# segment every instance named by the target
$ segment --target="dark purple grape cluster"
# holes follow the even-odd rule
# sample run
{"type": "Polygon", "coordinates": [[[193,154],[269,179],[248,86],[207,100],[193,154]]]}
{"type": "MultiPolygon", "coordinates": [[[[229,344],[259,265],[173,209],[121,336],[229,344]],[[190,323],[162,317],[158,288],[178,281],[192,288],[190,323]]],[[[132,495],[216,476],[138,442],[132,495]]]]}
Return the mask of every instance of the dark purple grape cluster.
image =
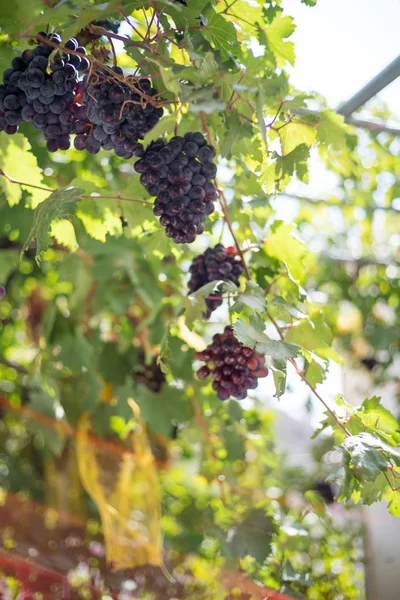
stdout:
{"type": "Polygon", "coordinates": [[[217,393],[219,400],[226,400],[231,397],[242,399],[246,398],[248,389],[255,389],[258,384],[258,379],[268,376],[268,369],[265,365],[265,357],[251,348],[245,346],[235,338],[232,327],[227,326],[222,334],[214,334],[213,341],[204,351],[196,353],[196,358],[207,363],[197,371],[198,378],[202,380],[211,375],[213,379],[213,388],[217,393]]]}
{"type": "MultiPolygon", "coordinates": [[[[241,259],[236,256],[235,248],[230,247],[226,249],[222,244],[218,244],[213,248],[208,248],[205,252],[194,259],[190,268],[191,278],[188,283],[190,293],[194,292],[208,283],[217,280],[230,281],[239,286],[239,278],[243,271],[243,265],[241,259]]],[[[222,304],[222,300],[220,296],[222,291],[222,284],[215,291],[206,298],[207,314],[207,318],[222,304]]]]}
{"type": "Polygon", "coordinates": [[[156,196],[153,210],[155,215],[160,217],[160,222],[166,229],[166,234],[177,243],[192,243],[197,235],[204,231],[204,221],[214,210],[214,202],[218,196],[217,191],[211,180],[216,176],[217,167],[212,161],[216,154],[215,149],[207,144],[202,132],[188,132],[183,137],[175,136],[167,143],[160,139],[151,143],[148,147],[143,157],[135,163],[134,169],[141,174],[140,181],[152,196],[156,196]]]}
{"type": "MultiPolygon", "coordinates": [[[[78,42],[73,38],[67,41],[64,48],[78,54],[64,52],[57,52],[50,61],[50,56],[53,52],[55,45],[61,44],[61,38],[58,34],[54,34],[48,38],[53,45],[44,41],[40,43],[33,49],[25,50],[21,56],[16,56],[12,61],[12,67],[3,73],[3,83],[0,87],[0,106],[3,113],[0,117],[0,129],[8,133],[15,133],[21,123],[31,121],[36,128],[43,131],[49,151],[64,150],[69,148],[73,119],[73,109],[75,101],[75,89],[79,72],[85,72],[89,67],[89,62],[85,56],[86,49],[78,46],[78,42]]],[[[44,32],[41,36],[47,38],[44,32]]]]}
{"type": "MultiPolygon", "coordinates": [[[[143,138],[147,132],[157,124],[163,113],[163,109],[155,106],[148,101],[157,94],[148,79],[142,78],[129,85],[125,84],[119,79],[114,77],[107,71],[100,69],[85,77],[83,81],[85,88],[82,98],[83,106],[77,110],[76,115],[78,120],[74,125],[74,131],[77,135],[74,142],[75,148],[79,150],[86,150],[92,154],[98,153],[101,148],[114,151],[116,155],[126,159],[143,155],[143,148],[137,141],[143,138]]],[[[115,65],[111,70],[118,76],[124,75],[122,69],[115,65]]]]}
{"type": "Polygon", "coordinates": [[[136,366],[135,373],[135,381],[144,385],[153,393],[160,393],[162,386],[165,382],[165,377],[155,357],[150,364],[146,364],[144,353],[141,353],[139,357],[139,362],[136,366]]]}

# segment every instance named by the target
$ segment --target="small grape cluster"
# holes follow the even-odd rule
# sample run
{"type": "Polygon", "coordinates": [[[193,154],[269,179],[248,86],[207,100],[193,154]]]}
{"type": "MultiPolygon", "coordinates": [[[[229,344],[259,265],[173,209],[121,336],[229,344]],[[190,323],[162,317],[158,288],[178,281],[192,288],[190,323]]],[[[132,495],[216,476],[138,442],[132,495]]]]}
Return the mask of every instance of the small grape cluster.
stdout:
{"type": "Polygon", "coordinates": [[[136,367],[135,374],[135,381],[144,385],[153,393],[160,393],[162,386],[165,382],[165,377],[155,358],[153,360],[150,364],[146,364],[145,357],[142,352],[139,357],[139,363],[136,367]]]}
{"type": "MultiPolygon", "coordinates": [[[[213,281],[220,280],[233,282],[235,285],[239,286],[239,278],[243,271],[243,265],[241,259],[236,256],[236,251],[234,247],[225,248],[222,244],[218,244],[213,248],[209,248],[202,254],[195,258],[189,270],[191,274],[191,278],[188,283],[190,293],[194,292],[206,284],[213,281]]],[[[208,319],[212,312],[222,304],[222,300],[220,297],[222,290],[222,284],[215,291],[206,298],[207,313],[206,315],[208,319]]]]}
{"type": "Polygon", "coordinates": [[[217,199],[217,191],[211,180],[216,176],[217,167],[212,161],[216,153],[214,148],[206,143],[204,136],[201,132],[187,132],[184,137],[178,136],[173,137],[166,144],[162,139],[152,142],[148,147],[143,157],[134,164],[135,171],[141,174],[140,181],[152,196],[156,196],[153,210],[155,215],[160,217],[160,222],[166,229],[167,236],[173,239],[175,243],[192,243],[195,239],[197,234],[201,234],[204,230],[204,221],[214,210],[213,202],[217,199]]]}
{"type": "MultiPolygon", "coordinates": [[[[155,106],[148,101],[158,93],[152,86],[148,79],[142,78],[129,85],[122,82],[120,78],[113,78],[110,72],[103,69],[98,69],[83,79],[84,91],[82,98],[82,106],[78,107],[76,111],[77,122],[73,125],[73,130],[77,135],[74,142],[75,148],[79,150],[86,150],[92,154],[97,154],[101,148],[114,151],[116,155],[126,159],[143,155],[143,148],[137,141],[143,138],[147,132],[157,124],[163,113],[163,109],[155,106]]],[[[115,66],[110,69],[118,76],[123,75],[122,68],[115,66]]]]}
{"type": "Polygon", "coordinates": [[[204,351],[196,353],[196,358],[207,363],[197,371],[198,378],[202,380],[212,374],[213,382],[213,388],[217,393],[219,400],[225,400],[232,396],[240,400],[246,398],[248,389],[255,389],[258,384],[258,379],[268,376],[268,369],[265,365],[265,357],[251,348],[245,346],[234,337],[232,326],[227,326],[222,334],[217,334],[213,337],[213,341],[204,351]]]}
{"type": "MultiPolygon", "coordinates": [[[[44,41],[40,43],[33,49],[25,50],[21,56],[16,56],[12,61],[12,67],[3,73],[3,83],[0,87],[0,129],[9,134],[15,133],[21,123],[31,121],[36,128],[43,131],[47,144],[48,150],[52,152],[61,149],[68,149],[70,145],[70,135],[74,118],[73,113],[75,102],[75,89],[79,72],[85,72],[89,67],[89,62],[85,56],[86,49],[78,46],[78,42],[73,37],[65,43],[65,48],[70,50],[74,53],[57,52],[51,61],[50,56],[54,49],[53,45],[61,44],[61,38],[58,34],[54,34],[48,38],[52,45],[44,41]]],[[[42,37],[47,38],[46,33],[40,33],[42,37]]]]}

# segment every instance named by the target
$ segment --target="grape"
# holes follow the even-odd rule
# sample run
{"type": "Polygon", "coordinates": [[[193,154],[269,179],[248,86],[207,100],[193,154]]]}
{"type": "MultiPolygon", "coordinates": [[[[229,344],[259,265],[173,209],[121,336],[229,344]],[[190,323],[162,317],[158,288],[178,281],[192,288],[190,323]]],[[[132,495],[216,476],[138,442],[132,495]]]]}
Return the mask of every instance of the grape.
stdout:
{"type": "Polygon", "coordinates": [[[196,359],[207,363],[197,371],[198,378],[202,380],[211,375],[213,379],[213,388],[217,393],[219,400],[225,400],[232,396],[240,400],[246,398],[248,389],[255,389],[258,384],[258,379],[268,376],[268,369],[265,365],[265,357],[251,348],[245,346],[235,338],[232,326],[227,326],[222,334],[215,335],[212,342],[204,351],[196,353],[196,359]]]}
{"type": "Polygon", "coordinates": [[[8,125],[12,126],[16,126],[20,124],[22,122],[22,118],[20,112],[14,111],[8,111],[6,112],[5,113],[5,119],[8,125]]]}
{"type": "Polygon", "coordinates": [[[87,151],[91,154],[96,154],[100,151],[101,145],[101,143],[91,135],[90,135],[86,138],[86,142],[85,146],[87,151]]]}
{"type": "Polygon", "coordinates": [[[80,134],[76,136],[74,140],[74,145],[77,150],[84,150],[86,147],[86,136],[82,134],[80,134]]]}
{"type": "Polygon", "coordinates": [[[30,86],[36,88],[40,88],[44,83],[45,79],[45,75],[42,70],[41,70],[37,68],[30,68],[27,75],[27,80],[30,86]]]}
{"type": "MultiPolygon", "coordinates": [[[[142,146],[137,142],[160,120],[163,111],[154,107],[149,103],[143,107],[141,97],[137,92],[151,96],[156,94],[148,80],[142,79],[134,84],[134,89],[120,80],[113,79],[112,75],[107,71],[100,69],[84,77],[85,92],[82,96],[82,101],[86,110],[86,119],[93,124],[99,126],[93,132],[93,137],[99,141],[107,149],[113,149],[116,155],[126,158],[143,155],[142,146]]],[[[111,67],[115,74],[122,76],[124,71],[119,67],[111,67]]],[[[81,60],[87,60],[83,56],[81,60]]]]}
{"type": "Polygon", "coordinates": [[[204,231],[203,223],[208,215],[214,211],[213,201],[217,198],[217,191],[210,179],[209,172],[214,176],[216,171],[216,166],[207,160],[203,163],[199,158],[199,154],[203,148],[209,148],[206,153],[208,157],[216,153],[212,147],[207,145],[203,135],[199,132],[195,133],[190,132],[183,137],[175,136],[166,144],[163,140],[158,140],[151,143],[140,160],[135,163],[134,168],[140,175],[140,181],[151,195],[157,196],[154,206],[154,214],[160,218],[160,224],[165,227],[167,236],[172,238],[177,243],[190,243],[194,241],[197,235],[204,231]]]}
{"type": "Polygon", "coordinates": [[[13,111],[19,109],[20,105],[19,97],[13,94],[9,94],[9,95],[5,97],[3,104],[4,109],[13,111]]]}
{"type": "Polygon", "coordinates": [[[65,134],[67,135],[63,135],[58,138],[58,146],[60,150],[66,150],[70,148],[70,138],[69,134],[65,134]]]}

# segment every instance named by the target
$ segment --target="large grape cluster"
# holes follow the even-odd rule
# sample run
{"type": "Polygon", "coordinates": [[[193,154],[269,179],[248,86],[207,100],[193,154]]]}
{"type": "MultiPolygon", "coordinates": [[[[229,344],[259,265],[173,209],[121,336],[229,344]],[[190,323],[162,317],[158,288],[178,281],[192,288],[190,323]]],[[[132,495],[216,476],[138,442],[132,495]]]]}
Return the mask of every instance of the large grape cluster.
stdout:
{"type": "MultiPolygon", "coordinates": [[[[42,130],[47,141],[48,150],[52,152],[61,149],[67,149],[70,145],[70,135],[74,118],[73,113],[75,102],[75,89],[79,72],[85,72],[90,65],[85,55],[85,49],[78,46],[78,42],[73,38],[67,41],[64,47],[72,52],[57,52],[50,61],[50,56],[54,49],[54,45],[61,44],[61,37],[57,34],[53,34],[49,39],[50,44],[43,41],[33,49],[25,50],[21,56],[17,56],[13,59],[11,68],[6,70],[3,75],[3,83],[0,87],[0,107],[2,111],[0,118],[0,129],[10,134],[15,133],[21,123],[31,121],[36,128],[42,130]]],[[[40,36],[48,38],[43,32],[40,36]]]]}
{"type": "MultiPolygon", "coordinates": [[[[189,292],[194,292],[206,284],[215,280],[230,281],[238,285],[239,278],[243,271],[243,265],[241,259],[236,256],[235,248],[225,248],[222,244],[218,244],[213,248],[208,248],[203,254],[199,255],[194,259],[190,268],[191,277],[188,283],[189,292]]],[[[222,300],[220,296],[222,289],[222,284],[216,290],[206,298],[207,313],[207,317],[222,304],[222,300]]]]}
{"type": "MultiPolygon", "coordinates": [[[[126,159],[143,154],[142,146],[138,142],[151,129],[157,124],[163,113],[163,108],[155,107],[149,100],[157,94],[148,79],[142,78],[129,85],[125,84],[117,77],[113,78],[110,72],[103,69],[98,69],[83,78],[84,92],[82,96],[83,105],[76,111],[77,121],[74,125],[74,132],[78,134],[73,143],[78,150],[86,150],[92,154],[98,153],[101,148],[114,151],[116,155],[126,159]]],[[[118,76],[124,75],[122,69],[115,65],[111,70],[118,76]]]]}
{"type": "Polygon", "coordinates": [[[255,389],[258,384],[258,379],[268,375],[268,369],[265,365],[265,357],[251,348],[245,346],[235,338],[232,327],[227,326],[222,334],[215,334],[212,342],[204,351],[196,353],[196,358],[207,363],[196,372],[199,379],[204,379],[211,375],[213,379],[213,388],[217,393],[219,400],[225,400],[232,396],[240,400],[246,398],[248,389],[255,389]]]}
{"type": "Polygon", "coordinates": [[[160,222],[166,229],[166,234],[177,243],[190,243],[194,241],[196,236],[204,231],[204,221],[214,210],[213,202],[217,199],[217,191],[211,180],[216,176],[217,167],[212,161],[215,156],[215,149],[207,144],[202,132],[188,132],[183,137],[175,136],[167,143],[160,139],[151,143],[142,158],[134,164],[135,171],[141,174],[140,180],[151,195],[156,196],[153,210],[155,215],[160,217],[160,222]]]}

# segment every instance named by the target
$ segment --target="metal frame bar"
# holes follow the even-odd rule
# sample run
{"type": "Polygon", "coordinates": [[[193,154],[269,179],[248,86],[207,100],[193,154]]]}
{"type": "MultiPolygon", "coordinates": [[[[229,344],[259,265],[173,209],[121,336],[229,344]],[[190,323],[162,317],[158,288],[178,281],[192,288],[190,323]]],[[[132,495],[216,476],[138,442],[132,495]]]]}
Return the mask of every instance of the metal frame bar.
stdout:
{"type": "Polygon", "coordinates": [[[348,117],[376,95],[398,77],[400,76],[400,56],[399,56],[394,60],[352,97],[338,107],[337,112],[343,116],[348,117]]]}

